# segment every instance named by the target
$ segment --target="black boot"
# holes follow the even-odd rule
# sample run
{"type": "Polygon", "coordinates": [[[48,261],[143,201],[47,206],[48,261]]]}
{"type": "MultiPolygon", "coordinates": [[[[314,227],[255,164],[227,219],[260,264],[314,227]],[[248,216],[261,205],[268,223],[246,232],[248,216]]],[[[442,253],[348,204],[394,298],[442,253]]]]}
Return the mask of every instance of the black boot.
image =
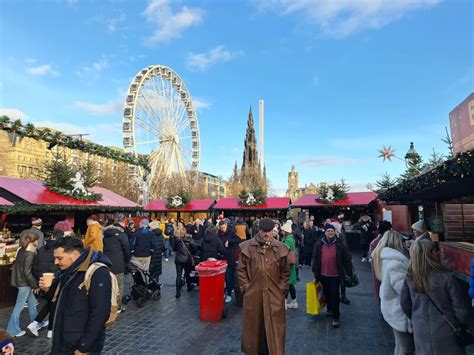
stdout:
{"type": "Polygon", "coordinates": [[[350,305],[350,300],[347,299],[345,295],[344,294],[341,298],[340,302],[347,305],[350,305]]]}

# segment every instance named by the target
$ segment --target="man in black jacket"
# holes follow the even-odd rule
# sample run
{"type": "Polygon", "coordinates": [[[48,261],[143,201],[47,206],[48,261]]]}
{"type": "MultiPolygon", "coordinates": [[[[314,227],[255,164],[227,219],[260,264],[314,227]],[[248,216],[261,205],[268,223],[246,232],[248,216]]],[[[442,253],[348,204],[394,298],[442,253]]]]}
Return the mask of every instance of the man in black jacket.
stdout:
{"type": "Polygon", "coordinates": [[[212,225],[207,228],[206,233],[202,242],[202,260],[204,261],[210,258],[220,259],[226,254],[226,250],[221,240],[218,236],[218,228],[212,225]]]}
{"type": "Polygon", "coordinates": [[[126,268],[126,266],[129,262],[131,257],[130,246],[127,234],[125,233],[124,220],[122,216],[116,216],[115,220],[109,219],[106,226],[103,231],[103,253],[109,258],[112,263],[111,272],[117,277],[119,292],[117,299],[118,313],[125,310],[124,306],[122,304],[122,297],[124,294],[124,275],[126,268]]]}
{"type": "Polygon", "coordinates": [[[205,230],[200,219],[198,218],[197,218],[194,223],[194,224],[190,226],[189,230],[189,234],[191,234],[192,238],[196,241],[201,241],[202,237],[203,238],[205,230]]]}
{"type": "Polygon", "coordinates": [[[110,266],[111,262],[103,254],[87,249],[83,249],[82,241],[74,237],[64,237],[57,240],[54,251],[55,261],[61,270],[60,274],[49,288],[40,278],[40,288],[47,293],[47,297],[51,297],[56,302],[56,312],[53,330],[52,354],[73,354],[77,355],[89,353],[101,353],[105,340],[105,324],[109,317],[111,309],[112,284],[108,268],[104,267],[98,268],[91,277],[89,291],[80,286],[84,281],[86,271],[91,264],[98,262],[110,266]]]}

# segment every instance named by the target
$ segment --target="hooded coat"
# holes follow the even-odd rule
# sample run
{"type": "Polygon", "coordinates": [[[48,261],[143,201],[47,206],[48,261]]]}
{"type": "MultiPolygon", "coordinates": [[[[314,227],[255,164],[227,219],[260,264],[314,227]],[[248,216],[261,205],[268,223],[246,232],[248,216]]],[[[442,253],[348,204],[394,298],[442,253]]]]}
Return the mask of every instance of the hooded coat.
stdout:
{"type": "MultiPolygon", "coordinates": [[[[401,297],[401,307],[407,316],[411,319],[413,328],[415,345],[417,355],[446,355],[444,354],[457,355],[466,354],[466,350],[457,344],[453,331],[444,318],[430,301],[425,293],[415,292],[414,283],[407,277],[404,282],[401,297]]],[[[431,271],[429,277],[435,287],[427,293],[453,325],[465,324],[474,319],[473,312],[463,292],[458,280],[451,273],[445,272],[435,272],[431,271]]]]}
{"type": "Polygon", "coordinates": [[[202,260],[204,261],[210,258],[220,259],[226,254],[226,250],[221,240],[217,234],[206,233],[202,242],[202,260]]]}
{"type": "Polygon", "coordinates": [[[151,231],[155,238],[155,245],[151,256],[150,263],[150,273],[156,276],[162,275],[162,255],[164,251],[165,247],[165,243],[162,231],[159,227],[151,231]]]}
{"type": "Polygon", "coordinates": [[[104,228],[103,249],[103,253],[109,258],[112,263],[111,272],[115,274],[120,274],[125,272],[126,265],[129,263],[131,257],[130,246],[127,235],[123,227],[118,224],[114,224],[104,228]]]}
{"type": "Polygon", "coordinates": [[[99,222],[95,221],[88,225],[84,240],[84,247],[89,248],[96,251],[103,252],[103,241],[102,226],[99,222]]]}
{"type": "Polygon", "coordinates": [[[92,263],[99,262],[111,267],[111,262],[104,254],[85,249],[77,260],[66,270],[62,271],[54,281],[51,289],[59,288],[56,305],[53,329],[53,337],[51,354],[73,354],[76,349],[84,353],[101,352],[105,341],[105,324],[109,317],[111,308],[112,285],[109,270],[104,267],[98,268],[92,276],[89,292],[78,286],[83,282],[87,269],[92,263]]]}
{"type": "Polygon", "coordinates": [[[413,332],[411,322],[402,310],[400,303],[400,297],[408,267],[409,259],[397,250],[387,247],[382,249],[380,256],[381,262],[381,273],[382,279],[379,293],[381,301],[381,311],[384,319],[392,328],[400,332],[413,332]]]}
{"type": "Polygon", "coordinates": [[[275,355],[284,354],[285,350],[286,321],[285,296],[289,289],[290,266],[287,259],[289,251],[288,247],[279,241],[272,240],[271,244],[264,252],[256,239],[251,239],[240,244],[240,260],[238,268],[238,274],[240,290],[244,298],[242,335],[241,340],[241,350],[247,354],[256,354],[263,353],[265,337],[266,336],[270,354],[275,355]]]}
{"type": "Polygon", "coordinates": [[[55,263],[54,252],[54,248],[56,241],[54,240],[47,240],[45,245],[39,248],[35,257],[33,271],[36,278],[39,279],[43,273],[55,273],[59,268],[55,263]]]}

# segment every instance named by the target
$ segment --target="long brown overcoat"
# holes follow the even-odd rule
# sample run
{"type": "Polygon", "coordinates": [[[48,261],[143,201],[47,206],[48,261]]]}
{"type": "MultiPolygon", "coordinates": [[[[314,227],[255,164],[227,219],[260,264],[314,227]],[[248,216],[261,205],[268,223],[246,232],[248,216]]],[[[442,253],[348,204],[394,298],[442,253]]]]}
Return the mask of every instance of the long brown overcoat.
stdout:
{"type": "Polygon", "coordinates": [[[239,244],[241,250],[238,274],[240,289],[244,296],[242,336],[241,341],[242,351],[247,354],[256,354],[263,353],[265,335],[266,336],[270,355],[285,354],[286,317],[284,300],[289,287],[290,267],[288,260],[289,247],[280,242],[273,239],[271,246],[264,252],[255,239],[252,239],[239,244]]]}

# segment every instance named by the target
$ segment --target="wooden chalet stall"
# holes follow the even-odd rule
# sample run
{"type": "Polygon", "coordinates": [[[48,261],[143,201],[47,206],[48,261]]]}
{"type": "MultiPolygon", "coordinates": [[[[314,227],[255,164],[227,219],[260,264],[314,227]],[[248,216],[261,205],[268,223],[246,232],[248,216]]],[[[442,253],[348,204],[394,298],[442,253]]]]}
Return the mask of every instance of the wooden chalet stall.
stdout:
{"type": "Polygon", "coordinates": [[[154,200],[150,202],[144,207],[144,211],[150,212],[150,218],[159,220],[161,217],[174,218],[178,220],[182,219],[186,222],[198,218],[202,219],[211,218],[213,213],[213,208],[216,203],[215,199],[193,199],[186,206],[179,208],[167,208],[166,204],[166,200],[154,200]]]}
{"type": "Polygon", "coordinates": [[[361,214],[366,213],[371,217],[374,222],[382,215],[381,203],[377,200],[377,194],[374,192],[353,192],[347,193],[347,197],[341,200],[330,203],[319,202],[320,194],[311,194],[305,195],[292,204],[292,216],[300,225],[311,216],[314,216],[315,225],[322,225],[327,218],[335,218],[339,212],[344,212],[344,225],[348,242],[351,247],[359,247],[360,232],[355,230],[351,231],[351,226],[359,220],[361,214]]]}
{"type": "Polygon", "coordinates": [[[11,265],[14,260],[15,251],[18,247],[20,232],[31,227],[31,216],[40,217],[43,221],[42,230],[46,237],[51,233],[56,222],[62,220],[68,220],[79,237],[86,232],[86,219],[91,213],[100,214],[118,212],[134,212],[142,209],[139,205],[104,188],[95,187],[90,190],[103,196],[100,201],[84,201],[61,195],[48,189],[41,181],[0,176],[0,210],[2,214],[0,229],[2,233],[0,240],[0,250],[7,254],[8,258],[2,259],[2,264],[0,270],[0,307],[14,303],[16,296],[16,289],[10,286],[11,265]]]}
{"type": "Polygon", "coordinates": [[[454,270],[461,279],[467,280],[470,276],[470,263],[474,256],[474,149],[459,154],[452,158],[410,180],[402,182],[380,194],[379,198],[389,205],[403,205],[407,207],[409,217],[416,216],[410,222],[414,222],[418,217],[423,218],[431,235],[432,240],[439,243],[444,256],[445,263],[454,270]]]}
{"type": "Polygon", "coordinates": [[[291,201],[289,197],[267,197],[264,204],[256,206],[240,206],[238,197],[221,198],[213,208],[220,214],[223,213],[224,217],[241,216],[246,220],[258,219],[267,217],[276,218],[283,220],[287,218],[291,201]]]}

